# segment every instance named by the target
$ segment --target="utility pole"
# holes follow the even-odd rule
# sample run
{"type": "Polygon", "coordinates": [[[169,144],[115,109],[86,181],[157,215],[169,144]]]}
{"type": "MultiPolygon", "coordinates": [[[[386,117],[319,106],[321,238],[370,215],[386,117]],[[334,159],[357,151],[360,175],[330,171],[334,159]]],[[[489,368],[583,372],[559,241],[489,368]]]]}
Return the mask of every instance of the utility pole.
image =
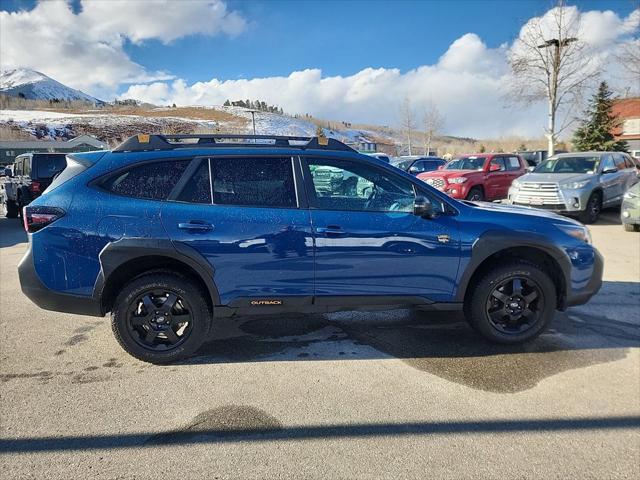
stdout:
{"type": "Polygon", "coordinates": [[[252,113],[253,132],[255,136],[256,134],[256,130],[255,117],[255,113],[257,113],[257,111],[255,110],[250,110],[251,115],[252,113]]]}
{"type": "Polygon", "coordinates": [[[558,106],[557,96],[558,86],[558,77],[561,66],[561,48],[565,47],[571,43],[577,41],[576,37],[561,39],[554,39],[546,40],[542,45],[538,45],[537,48],[542,49],[553,47],[553,55],[551,67],[551,81],[549,87],[548,97],[549,105],[547,134],[548,142],[548,156],[554,155],[556,138],[555,129],[555,122],[556,110],[558,106]]]}

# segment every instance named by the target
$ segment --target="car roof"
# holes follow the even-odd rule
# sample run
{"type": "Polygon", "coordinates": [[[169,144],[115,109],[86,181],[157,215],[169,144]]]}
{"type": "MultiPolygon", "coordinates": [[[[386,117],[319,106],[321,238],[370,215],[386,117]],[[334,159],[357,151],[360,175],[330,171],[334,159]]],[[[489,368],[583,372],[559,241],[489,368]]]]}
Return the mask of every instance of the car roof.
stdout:
{"type": "Polygon", "coordinates": [[[624,152],[599,151],[586,151],[584,152],[579,152],[561,153],[553,155],[553,157],[566,157],[587,156],[603,156],[608,154],[617,153],[626,153],[624,152]]]}

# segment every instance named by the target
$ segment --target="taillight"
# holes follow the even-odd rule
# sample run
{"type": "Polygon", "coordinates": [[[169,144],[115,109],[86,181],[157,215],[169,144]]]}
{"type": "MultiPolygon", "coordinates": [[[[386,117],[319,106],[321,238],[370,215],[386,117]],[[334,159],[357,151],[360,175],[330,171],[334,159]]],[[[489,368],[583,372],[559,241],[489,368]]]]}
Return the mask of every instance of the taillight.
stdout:
{"type": "Polygon", "coordinates": [[[24,229],[28,232],[33,233],[49,225],[66,214],[63,209],[55,207],[37,206],[25,206],[23,212],[24,229]]]}
{"type": "Polygon", "coordinates": [[[33,193],[41,193],[41,183],[37,181],[32,181],[32,182],[29,187],[29,190],[33,193]]]}

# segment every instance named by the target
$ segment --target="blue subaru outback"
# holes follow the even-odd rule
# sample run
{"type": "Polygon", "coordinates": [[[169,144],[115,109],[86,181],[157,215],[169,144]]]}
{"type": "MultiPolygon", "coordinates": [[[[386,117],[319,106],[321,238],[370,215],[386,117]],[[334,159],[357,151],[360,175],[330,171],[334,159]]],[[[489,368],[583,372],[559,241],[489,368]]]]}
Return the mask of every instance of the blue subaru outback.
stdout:
{"type": "Polygon", "coordinates": [[[115,336],[127,353],[147,362],[167,363],[193,354],[205,341],[217,318],[245,314],[312,313],[362,309],[415,308],[426,310],[462,310],[473,327],[490,341],[508,344],[530,340],[547,328],[556,310],[587,302],[600,288],[604,260],[591,244],[588,230],[576,221],[531,208],[457,201],[384,162],[360,154],[335,139],[225,135],[137,135],[111,151],[72,154],[67,157],[67,167],[41,196],[24,209],[24,222],[29,235],[29,249],[18,267],[22,291],[43,309],[102,317],[109,311],[115,336]]]}

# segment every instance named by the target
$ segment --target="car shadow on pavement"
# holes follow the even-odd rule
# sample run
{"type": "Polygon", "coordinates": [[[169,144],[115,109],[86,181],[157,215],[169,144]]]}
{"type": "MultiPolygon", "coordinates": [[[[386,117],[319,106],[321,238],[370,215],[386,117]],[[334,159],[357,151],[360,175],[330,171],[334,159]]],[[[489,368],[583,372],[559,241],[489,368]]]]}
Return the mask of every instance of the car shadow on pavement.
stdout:
{"type": "Polygon", "coordinates": [[[323,315],[298,315],[237,318],[217,323],[214,335],[193,358],[183,364],[206,364],[267,361],[299,361],[399,359],[415,369],[476,389],[501,393],[511,393],[529,389],[545,378],[564,371],[622,359],[631,347],[640,347],[640,318],[640,287],[640,283],[624,282],[605,282],[601,296],[612,297],[618,292],[626,298],[627,305],[608,310],[630,318],[612,318],[597,308],[590,313],[579,311],[557,312],[550,329],[535,340],[522,345],[498,345],[487,342],[470,328],[460,313],[442,312],[419,312],[407,310],[375,312],[345,312],[323,315]]]}
{"type": "Polygon", "coordinates": [[[26,243],[28,240],[27,234],[23,228],[20,220],[11,218],[0,218],[0,248],[10,247],[17,244],[26,243]]]}

